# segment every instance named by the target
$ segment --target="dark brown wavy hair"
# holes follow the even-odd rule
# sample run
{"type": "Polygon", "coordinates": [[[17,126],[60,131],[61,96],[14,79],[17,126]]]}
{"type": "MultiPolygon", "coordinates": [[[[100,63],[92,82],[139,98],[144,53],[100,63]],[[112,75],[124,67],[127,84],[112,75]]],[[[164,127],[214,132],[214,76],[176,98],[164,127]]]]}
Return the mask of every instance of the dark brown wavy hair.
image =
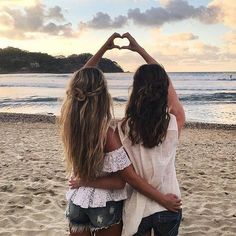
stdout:
{"type": "Polygon", "coordinates": [[[68,87],[67,94],[61,109],[61,115],[60,119],[62,140],[63,140],[68,172],[78,178],[82,178],[88,180],[96,178],[102,168],[104,159],[104,150],[107,133],[111,119],[111,98],[107,88],[107,83],[102,72],[98,69],[90,67],[92,68],[84,68],[76,72],[70,82],[68,87]]]}
{"type": "Polygon", "coordinates": [[[149,148],[156,146],[160,143],[162,143],[166,136],[167,130],[169,124],[170,118],[168,111],[168,92],[169,80],[168,76],[166,72],[162,66],[158,64],[145,64],[138,68],[134,75],[133,86],[131,94],[126,108],[126,112],[124,120],[122,124],[122,130],[124,133],[128,132],[128,138],[132,141],[132,145],[142,143],[144,147],[149,148]],[[129,129],[126,128],[128,124],[129,129]]]}

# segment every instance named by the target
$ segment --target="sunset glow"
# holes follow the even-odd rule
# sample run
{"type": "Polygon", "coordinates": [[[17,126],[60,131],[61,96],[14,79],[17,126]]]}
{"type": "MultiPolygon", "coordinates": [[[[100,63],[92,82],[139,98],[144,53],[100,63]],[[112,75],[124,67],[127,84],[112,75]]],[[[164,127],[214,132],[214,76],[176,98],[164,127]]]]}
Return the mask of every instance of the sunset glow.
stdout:
{"type": "MultiPolygon", "coordinates": [[[[0,48],[4,48],[9,46],[31,51],[44,52],[55,56],[60,55],[80,54],[86,52],[94,53],[113,32],[124,33],[129,31],[145,49],[170,71],[236,71],[236,0],[230,0],[158,0],[102,0],[98,1],[92,0],[69,0],[65,1],[59,0],[0,0],[0,48]]],[[[144,61],[135,53],[124,50],[120,51],[115,49],[104,56],[118,62],[125,71],[133,71],[144,61]]],[[[128,44],[122,41],[118,44],[128,44]]]]}

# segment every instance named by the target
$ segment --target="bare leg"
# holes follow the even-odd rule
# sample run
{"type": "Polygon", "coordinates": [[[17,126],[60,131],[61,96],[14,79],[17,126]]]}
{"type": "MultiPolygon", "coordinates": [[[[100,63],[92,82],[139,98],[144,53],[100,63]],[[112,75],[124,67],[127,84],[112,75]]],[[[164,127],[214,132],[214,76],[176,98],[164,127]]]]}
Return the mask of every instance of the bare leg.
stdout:
{"type": "Polygon", "coordinates": [[[97,236],[121,236],[122,228],[122,223],[118,223],[120,224],[116,224],[106,229],[99,230],[94,234],[97,236]]]}
{"type": "Polygon", "coordinates": [[[151,231],[147,233],[146,232],[145,236],[151,236],[151,231]]]}

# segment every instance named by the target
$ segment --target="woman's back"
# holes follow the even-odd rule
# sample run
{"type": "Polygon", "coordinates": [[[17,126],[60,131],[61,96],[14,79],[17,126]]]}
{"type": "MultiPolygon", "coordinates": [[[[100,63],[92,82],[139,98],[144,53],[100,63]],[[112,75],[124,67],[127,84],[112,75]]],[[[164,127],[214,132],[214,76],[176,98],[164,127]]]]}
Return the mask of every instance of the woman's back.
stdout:
{"type": "MultiPolygon", "coordinates": [[[[121,123],[118,124],[118,128],[120,137],[122,143],[129,155],[131,161],[136,171],[139,175],[147,180],[147,182],[154,186],[158,190],[164,194],[171,193],[176,194],[180,199],[180,192],[178,182],[176,177],[175,164],[175,158],[176,150],[178,142],[178,128],[175,116],[170,113],[170,120],[167,131],[166,136],[162,143],[152,148],[145,148],[141,143],[132,145],[132,143],[128,136],[124,134],[122,130],[121,123]]],[[[166,210],[164,207],[156,203],[137,192],[130,187],[128,187],[129,196],[125,203],[124,212],[124,233],[126,229],[126,226],[130,225],[134,228],[138,226],[140,222],[137,222],[137,218],[141,220],[142,218],[158,212],[166,210]],[[132,223],[132,219],[134,219],[132,223]]],[[[127,130],[130,129],[126,125],[127,130]]]]}

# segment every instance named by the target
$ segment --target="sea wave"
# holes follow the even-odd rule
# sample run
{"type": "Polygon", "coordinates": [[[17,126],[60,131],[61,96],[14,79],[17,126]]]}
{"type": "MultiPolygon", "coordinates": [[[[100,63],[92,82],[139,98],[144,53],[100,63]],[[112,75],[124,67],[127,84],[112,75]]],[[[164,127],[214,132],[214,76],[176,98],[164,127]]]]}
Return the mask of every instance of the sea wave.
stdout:
{"type": "Polygon", "coordinates": [[[216,79],[219,81],[236,81],[236,78],[223,78],[221,79],[216,79]]]}
{"type": "MultiPolygon", "coordinates": [[[[231,93],[227,93],[221,92],[223,93],[204,94],[194,94],[184,95],[180,95],[180,100],[183,102],[210,102],[208,101],[215,102],[220,102],[224,103],[227,102],[232,103],[236,103],[236,93],[232,92],[231,93]]],[[[126,102],[128,101],[128,97],[120,96],[118,97],[113,97],[113,101],[118,102],[126,102]]]]}
{"type": "MultiPolygon", "coordinates": [[[[26,103],[30,104],[35,103],[44,103],[57,102],[61,102],[63,98],[57,97],[26,97],[28,98],[12,99],[8,98],[0,100],[0,104],[18,103],[18,104],[22,103],[26,103]]],[[[127,97],[123,97],[119,96],[121,97],[112,97],[113,101],[118,102],[127,102],[128,98],[127,97]]]]}
{"type": "MultiPolygon", "coordinates": [[[[236,103],[236,93],[225,93],[221,92],[223,93],[205,94],[198,94],[180,95],[180,100],[185,103],[186,102],[215,102],[220,102],[224,103],[227,102],[232,103],[236,103]]],[[[59,97],[41,97],[29,96],[31,97],[19,98],[15,99],[11,98],[7,98],[3,99],[0,100],[0,105],[21,104],[37,104],[42,103],[40,104],[52,103],[61,102],[63,98],[59,97]]],[[[124,103],[128,101],[128,97],[124,96],[117,96],[112,98],[115,103],[124,103]]]]}
{"type": "Polygon", "coordinates": [[[184,102],[189,101],[200,101],[223,102],[228,102],[232,103],[236,102],[236,93],[215,93],[213,94],[193,94],[185,96],[180,96],[180,100],[184,102]]]}
{"type": "Polygon", "coordinates": [[[60,100],[60,98],[54,97],[39,97],[35,98],[29,97],[28,98],[14,99],[8,99],[10,98],[0,100],[0,101],[1,104],[6,103],[4,104],[9,103],[39,103],[52,102],[56,102],[60,100]]]}
{"type": "Polygon", "coordinates": [[[13,88],[65,88],[65,85],[63,84],[0,84],[0,87],[13,88]]]}
{"type": "Polygon", "coordinates": [[[116,102],[127,102],[128,100],[128,98],[123,96],[118,96],[120,97],[112,97],[113,101],[116,102]]]}

